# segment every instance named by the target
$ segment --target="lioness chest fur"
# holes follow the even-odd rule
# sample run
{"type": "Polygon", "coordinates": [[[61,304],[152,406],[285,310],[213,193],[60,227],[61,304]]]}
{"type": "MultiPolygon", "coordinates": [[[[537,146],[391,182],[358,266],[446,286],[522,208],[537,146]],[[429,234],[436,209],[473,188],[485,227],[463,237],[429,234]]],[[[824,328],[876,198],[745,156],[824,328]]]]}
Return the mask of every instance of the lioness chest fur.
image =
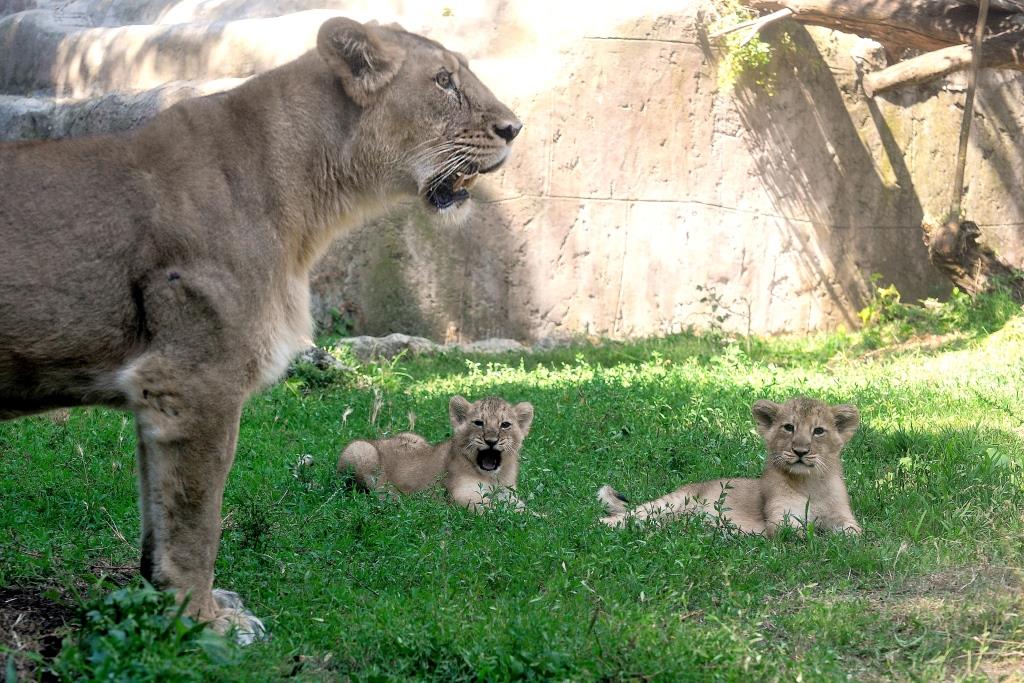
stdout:
{"type": "Polygon", "coordinates": [[[520,450],[532,423],[534,412],[531,403],[523,402],[513,406],[497,396],[470,403],[462,396],[454,396],[449,403],[449,416],[453,432],[453,438],[434,446],[416,433],[403,433],[391,438],[373,441],[354,441],[344,449],[338,461],[338,472],[351,471],[362,486],[370,490],[385,490],[392,487],[403,493],[414,493],[441,481],[452,501],[477,510],[497,500],[514,500],[518,510],[524,507],[514,494],[518,480],[520,450]]]}
{"type": "Polygon", "coordinates": [[[699,514],[714,517],[720,516],[743,532],[773,534],[782,526],[812,523],[819,529],[860,533],[861,529],[852,512],[842,472],[840,451],[859,426],[859,413],[854,405],[830,405],[808,398],[794,398],[782,404],[764,400],[755,402],[752,408],[758,431],[765,441],[767,450],[764,473],[759,479],[729,478],[688,484],[665,496],[629,509],[625,498],[608,485],[600,489],[598,497],[610,514],[600,521],[612,526],[622,526],[630,519],[640,520],[666,518],[685,514],[699,514]]]}
{"type": "Polygon", "coordinates": [[[130,409],[136,415],[142,541],[141,573],[154,584],[191,595],[187,611],[224,629],[230,623],[252,627],[236,599],[212,592],[213,570],[220,535],[222,491],[234,456],[242,404],[252,392],[279,377],[292,355],[310,341],[309,271],[334,236],[402,197],[418,197],[429,211],[452,217],[463,213],[476,175],[498,169],[522,125],[471,72],[464,57],[396,25],[386,27],[334,17],[320,27],[316,49],[229,92],[179,103],[136,130],[123,134],[57,141],[0,144],[0,420],[74,404],[102,404],[130,409]]]}

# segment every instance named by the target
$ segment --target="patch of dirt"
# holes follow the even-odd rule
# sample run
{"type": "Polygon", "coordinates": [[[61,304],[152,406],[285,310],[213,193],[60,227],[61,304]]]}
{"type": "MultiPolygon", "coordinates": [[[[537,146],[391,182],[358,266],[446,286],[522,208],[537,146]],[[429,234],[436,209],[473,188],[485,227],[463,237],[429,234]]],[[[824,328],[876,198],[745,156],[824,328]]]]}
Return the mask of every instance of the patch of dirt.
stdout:
{"type": "MultiPolygon", "coordinates": [[[[89,572],[98,579],[102,579],[119,587],[123,587],[129,584],[139,573],[139,565],[136,563],[129,565],[117,565],[101,562],[95,562],[89,565],[89,572]]],[[[79,586],[79,590],[84,590],[88,587],[84,584],[79,586]]]]}
{"type": "Polygon", "coordinates": [[[1023,582],[1021,571],[1012,567],[984,565],[973,567],[964,567],[948,569],[918,577],[895,589],[870,593],[864,596],[874,605],[886,611],[903,615],[935,610],[942,607],[964,608],[976,604],[984,604],[997,597],[1020,597],[1023,582]]]}
{"type": "MultiPolygon", "coordinates": [[[[1024,631],[1017,616],[1024,610],[1024,570],[1012,566],[981,565],[951,568],[895,582],[885,587],[838,593],[823,593],[813,586],[788,591],[775,598],[779,615],[799,611],[809,604],[830,605],[864,600],[863,608],[892,624],[893,628],[908,637],[923,630],[945,635],[960,652],[945,663],[945,678],[950,680],[975,679],[1024,683],[1024,631]]],[[[861,671],[854,677],[863,680],[888,680],[888,674],[875,657],[861,660],[853,659],[859,661],[861,671]]],[[[760,626],[770,632],[776,629],[775,621],[766,617],[760,626]]],[[[803,647],[814,647],[813,641],[808,641],[803,647]]]]}
{"type": "MultiPolygon", "coordinates": [[[[0,645],[15,652],[35,652],[50,660],[60,651],[62,639],[67,631],[74,611],[70,607],[57,603],[41,595],[46,589],[22,587],[0,587],[0,645]]],[[[15,654],[15,665],[19,680],[28,680],[34,677],[37,665],[28,658],[15,654]]]]}
{"type": "Polygon", "coordinates": [[[956,343],[965,341],[966,337],[963,333],[955,332],[946,334],[929,334],[912,336],[904,341],[867,352],[859,356],[857,360],[872,360],[910,352],[932,352],[940,350],[950,350],[956,343]]]}

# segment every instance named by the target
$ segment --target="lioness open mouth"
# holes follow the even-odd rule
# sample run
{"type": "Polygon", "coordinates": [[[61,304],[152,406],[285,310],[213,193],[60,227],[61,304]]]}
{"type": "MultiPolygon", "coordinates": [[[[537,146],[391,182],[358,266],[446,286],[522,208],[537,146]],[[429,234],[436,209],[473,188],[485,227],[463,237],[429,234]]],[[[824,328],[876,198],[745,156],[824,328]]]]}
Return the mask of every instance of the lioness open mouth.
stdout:
{"type": "Polygon", "coordinates": [[[445,209],[454,205],[460,204],[469,198],[469,189],[475,184],[479,169],[474,163],[469,166],[453,171],[448,175],[433,179],[430,183],[424,197],[430,205],[439,210],[445,209]]]}
{"type": "Polygon", "coordinates": [[[494,471],[500,467],[502,459],[502,453],[495,449],[489,448],[478,451],[477,458],[477,465],[481,470],[488,471],[494,471]]]}
{"type": "Polygon", "coordinates": [[[444,176],[435,176],[429,183],[424,196],[429,205],[440,211],[456,205],[460,205],[470,197],[470,190],[476,182],[479,175],[494,172],[504,164],[505,160],[503,157],[500,161],[486,168],[481,168],[477,163],[470,163],[450,172],[444,176]]]}

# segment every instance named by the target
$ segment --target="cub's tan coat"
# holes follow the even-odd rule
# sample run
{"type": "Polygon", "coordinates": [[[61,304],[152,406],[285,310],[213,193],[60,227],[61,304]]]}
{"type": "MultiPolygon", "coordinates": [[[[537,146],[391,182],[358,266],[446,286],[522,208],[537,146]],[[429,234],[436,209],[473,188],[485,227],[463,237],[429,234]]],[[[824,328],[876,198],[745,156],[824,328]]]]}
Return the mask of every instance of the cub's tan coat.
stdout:
{"type": "Polygon", "coordinates": [[[629,509],[624,498],[609,486],[602,487],[597,496],[611,513],[600,521],[612,526],[622,526],[630,519],[640,520],[666,518],[686,514],[720,515],[743,532],[773,534],[782,526],[813,522],[817,528],[860,534],[861,529],[852,512],[842,472],[840,452],[859,425],[859,411],[852,405],[831,406],[808,398],[794,398],[782,404],[759,400],[751,407],[758,431],[766,442],[767,454],[764,471],[760,479],[730,478],[688,484],[665,496],[629,509]],[[721,497],[720,510],[715,507],[721,497]]]}
{"type": "Polygon", "coordinates": [[[449,400],[449,415],[454,437],[437,445],[432,445],[416,433],[403,433],[387,439],[373,441],[355,440],[343,450],[338,462],[338,471],[352,471],[361,485],[371,490],[384,490],[391,486],[405,494],[422,490],[441,480],[452,501],[474,510],[489,505],[495,500],[515,500],[517,509],[525,509],[514,493],[518,479],[520,450],[531,426],[534,414],[532,404],[525,402],[512,405],[497,397],[489,397],[471,404],[460,395],[449,400]]]}
{"type": "Polygon", "coordinates": [[[189,612],[223,629],[233,622],[249,632],[259,628],[231,594],[212,592],[213,573],[220,535],[222,492],[234,456],[242,405],[250,394],[278,378],[292,356],[310,342],[309,271],[334,236],[384,208],[393,198],[418,196],[432,210],[449,215],[463,210],[473,179],[503,163],[521,123],[471,73],[463,57],[395,25],[384,27],[335,17],[321,25],[316,49],[229,92],[179,103],[137,130],[123,134],[57,141],[0,143],[0,420],[75,404],[103,404],[133,411],[137,427],[143,575],[156,585],[190,593],[189,612]]]}

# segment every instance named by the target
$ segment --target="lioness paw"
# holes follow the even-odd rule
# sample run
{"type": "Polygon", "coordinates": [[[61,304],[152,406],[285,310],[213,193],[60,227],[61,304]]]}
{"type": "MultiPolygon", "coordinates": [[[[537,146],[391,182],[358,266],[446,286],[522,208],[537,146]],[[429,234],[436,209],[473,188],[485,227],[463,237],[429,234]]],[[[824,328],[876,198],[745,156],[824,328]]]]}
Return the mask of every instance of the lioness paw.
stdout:
{"type": "Polygon", "coordinates": [[[213,589],[213,596],[217,604],[218,609],[217,616],[209,623],[216,632],[223,634],[231,634],[236,642],[240,645],[245,646],[267,638],[266,628],[263,622],[244,606],[240,596],[235,592],[222,589],[213,589]]]}

